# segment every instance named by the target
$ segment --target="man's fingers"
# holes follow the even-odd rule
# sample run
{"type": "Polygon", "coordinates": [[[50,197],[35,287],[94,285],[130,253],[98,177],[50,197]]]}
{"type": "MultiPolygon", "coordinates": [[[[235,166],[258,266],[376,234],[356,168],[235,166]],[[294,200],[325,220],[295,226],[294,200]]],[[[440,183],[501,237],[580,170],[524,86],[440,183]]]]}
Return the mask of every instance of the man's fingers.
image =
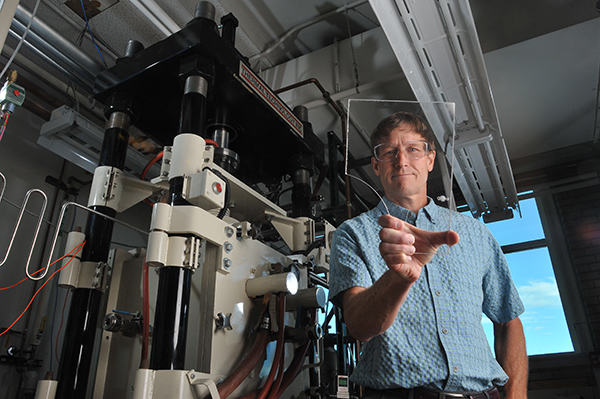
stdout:
{"type": "Polygon", "coordinates": [[[432,246],[437,248],[446,243],[448,246],[452,246],[458,243],[460,238],[457,232],[451,230],[441,232],[430,232],[427,238],[432,246]]]}
{"type": "Polygon", "coordinates": [[[400,230],[403,226],[403,222],[399,219],[390,215],[385,214],[387,215],[382,215],[378,220],[379,225],[380,225],[385,228],[390,228],[400,230]]]}
{"type": "Polygon", "coordinates": [[[392,254],[388,254],[384,256],[382,256],[384,260],[388,266],[392,265],[396,265],[405,264],[411,261],[412,257],[402,252],[398,253],[392,254]]]}

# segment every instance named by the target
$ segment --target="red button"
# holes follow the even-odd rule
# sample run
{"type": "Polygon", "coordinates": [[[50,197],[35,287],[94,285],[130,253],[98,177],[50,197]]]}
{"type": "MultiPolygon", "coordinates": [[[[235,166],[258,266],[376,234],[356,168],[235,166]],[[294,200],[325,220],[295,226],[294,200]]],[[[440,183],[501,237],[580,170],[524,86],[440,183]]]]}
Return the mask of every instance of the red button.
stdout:
{"type": "Polygon", "coordinates": [[[214,183],[213,186],[214,191],[217,193],[221,193],[222,191],[222,187],[220,183],[214,183]]]}
{"type": "Polygon", "coordinates": [[[15,89],[13,92],[14,95],[18,97],[20,94],[19,90],[15,89]]]}

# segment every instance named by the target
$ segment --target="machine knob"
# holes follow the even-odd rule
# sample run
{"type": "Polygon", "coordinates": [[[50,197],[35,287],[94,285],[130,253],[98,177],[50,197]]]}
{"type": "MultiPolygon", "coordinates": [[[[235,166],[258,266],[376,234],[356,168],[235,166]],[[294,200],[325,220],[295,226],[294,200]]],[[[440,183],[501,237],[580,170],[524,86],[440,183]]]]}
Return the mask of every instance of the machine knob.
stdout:
{"type": "Polygon", "coordinates": [[[103,328],[105,331],[116,332],[120,331],[120,330],[123,326],[123,320],[121,316],[117,314],[113,313],[109,313],[104,317],[103,324],[103,328]]]}

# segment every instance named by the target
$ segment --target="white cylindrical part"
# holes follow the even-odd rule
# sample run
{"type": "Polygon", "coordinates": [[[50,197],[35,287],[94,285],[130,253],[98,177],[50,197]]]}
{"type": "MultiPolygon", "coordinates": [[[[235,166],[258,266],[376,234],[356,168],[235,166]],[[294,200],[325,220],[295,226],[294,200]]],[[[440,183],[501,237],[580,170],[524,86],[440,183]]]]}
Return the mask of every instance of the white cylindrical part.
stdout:
{"type": "Polygon", "coordinates": [[[58,382],[54,380],[39,380],[37,386],[35,399],[53,399],[55,398],[58,382]]]}
{"type": "Polygon", "coordinates": [[[290,273],[280,273],[267,276],[247,280],[246,285],[246,292],[249,297],[253,297],[262,296],[269,292],[272,293],[287,292],[293,295],[298,291],[298,279],[294,273],[288,272],[290,273]]]}
{"type": "Polygon", "coordinates": [[[169,237],[168,249],[167,256],[165,264],[168,266],[189,266],[189,259],[187,264],[185,264],[186,260],[186,250],[190,250],[186,243],[188,239],[187,237],[175,236],[177,237],[169,237]]]}
{"type": "Polygon", "coordinates": [[[197,135],[188,133],[184,133],[176,136],[174,140],[171,161],[170,178],[186,175],[191,175],[199,172],[202,170],[204,149],[206,144],[203,138],[197,135]]]}
{"type": "Polygon", "coordinates": [[[323,287],[314,287],[306,289],[300,290],[294,295],[287,295],[286,300],[286,310],[291,311],[295,310],[299,307],[308,308],[321,308],[325,307],[327,300],[327,296],[325,291],[323,287]]]}
{"type": "MultiPolygon", "coordinates": [[[[79,257],[73,257],[74,253],[64,259],[62,263],[65,267],[61,270],[58,285],[67,288],[72,288],[77,286],[79,275],[81,262],[79,257]]],[[[65,252],[68,253],[85,241],[85,234],[81,232],[73,231],[68,234],[67,241],[65,248],[65,252]]]]}
{"type": "Polygon", "coordinates": [[[169,204],[163,203],[157,203],[153,206],[152,213],[152,217],[151,222],[150,231],[159,230],[167,232],[169,231],[172,212],[172,208],[169,204]]]}
{"type": "Polygon", "coordinates": [[[146,257],[146,262],[149,266],[154,267],[161,267],[165,265],[167,258],[169,238],[166,232],[160,231],[153,231],[149,234],[146,257]]]}

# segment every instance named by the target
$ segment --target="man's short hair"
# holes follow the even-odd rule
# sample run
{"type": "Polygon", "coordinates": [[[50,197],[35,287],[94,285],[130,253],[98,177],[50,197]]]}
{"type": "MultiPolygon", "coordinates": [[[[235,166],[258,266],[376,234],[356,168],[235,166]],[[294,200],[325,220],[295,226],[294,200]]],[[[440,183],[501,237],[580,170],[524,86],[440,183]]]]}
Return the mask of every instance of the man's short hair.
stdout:
{"type": "Polygon", "coordinates": [[[429,145],[432,150],[435,150],[435,142],[433,133],[425,121],[419,116],[409,112],[399,111],[379,121],[379,123],[371,135],[370,142],[372,151],[378,144],[383,143],[389,137],[391,132],[398,127],[405,125],[421,135],[423,138],[429,145]]]}

